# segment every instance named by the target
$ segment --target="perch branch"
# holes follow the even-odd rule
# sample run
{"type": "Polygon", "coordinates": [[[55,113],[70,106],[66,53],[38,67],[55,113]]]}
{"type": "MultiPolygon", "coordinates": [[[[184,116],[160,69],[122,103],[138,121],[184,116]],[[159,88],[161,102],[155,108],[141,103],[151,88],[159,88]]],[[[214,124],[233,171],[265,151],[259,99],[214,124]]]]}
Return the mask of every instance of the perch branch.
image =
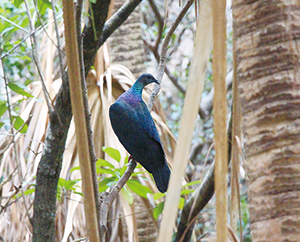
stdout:
{"type": "Polygon", "coordinates": [[[105,241],[105,237],[107,229],[107,224],[108,212],[110,207],[112,203],[118,195],[123,186],[124,186],[130,177],[134,170],[137,164],[136,161],[131,158],[129,162],[126,170],[122,177],[121,177],[117,183],[109,193],[105,192],[100,195],[100,215],[101,213],[100,220],[100,241],[105,241]]]}

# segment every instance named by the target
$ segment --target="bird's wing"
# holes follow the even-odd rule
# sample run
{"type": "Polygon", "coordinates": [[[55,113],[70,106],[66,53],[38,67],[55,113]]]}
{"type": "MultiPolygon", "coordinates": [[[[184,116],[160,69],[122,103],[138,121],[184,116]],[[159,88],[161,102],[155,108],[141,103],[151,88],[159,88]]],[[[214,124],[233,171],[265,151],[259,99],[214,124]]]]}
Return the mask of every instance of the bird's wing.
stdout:
{"type": "Polygon", "coordinates": [[[147,109],[147,106],[142,102],[140,103],[134,108],[125,101],[118,101],[110,107],[110,117],[112,126],[116,134],[120,141],[127,151],[149,171],[152,172],[155,167],[160,165],[164,163],[164,154],[156,128],[154,122],[147,109]],[[157,157],[162,157],[162,159],[157,160],[157,157]]]}

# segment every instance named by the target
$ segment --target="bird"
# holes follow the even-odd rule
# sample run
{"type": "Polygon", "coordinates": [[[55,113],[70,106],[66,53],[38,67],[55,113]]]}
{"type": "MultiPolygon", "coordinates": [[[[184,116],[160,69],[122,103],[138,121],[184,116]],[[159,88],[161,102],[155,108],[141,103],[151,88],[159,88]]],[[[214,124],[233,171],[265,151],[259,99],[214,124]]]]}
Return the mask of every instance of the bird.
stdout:
{"type": "Polygon", "coordinates": [[[146,105],[142,98],[142,92],[145,86],[151,83],[159,83],[150,73],[143,73],[136,81],[133,86],[121,95],[118,98],[109,108],[109,116],[113,130],[120,142],[132,157],[142,165],[148,172],[152,174],[159,191],[163,193],[167,191],[170,174],[170,170],[167,164],[165,155],[156,126],[146,105]]]}

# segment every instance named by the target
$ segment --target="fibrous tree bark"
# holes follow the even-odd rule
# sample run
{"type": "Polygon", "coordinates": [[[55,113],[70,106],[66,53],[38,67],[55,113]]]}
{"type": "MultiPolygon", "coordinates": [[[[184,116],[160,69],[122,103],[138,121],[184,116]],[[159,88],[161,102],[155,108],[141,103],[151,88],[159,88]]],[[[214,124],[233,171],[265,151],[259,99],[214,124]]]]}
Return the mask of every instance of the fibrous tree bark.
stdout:
{"type": "Polygon", "coordinates": [[[300,54],[299,50],[300,40],[300,9],[298,1],[283,0],[263,1],[247,1],[235,0],[233,6],[234,34],[236,50],[237,76],[240,86],[243,122],[246,166],[249,179],[249,186],[248,190],[252,237],[253,241],[299,241],[300,235],[299,225],[300,221],[300,181],[299,170],[300,146],[299,142],[300,132],[300,79],[299,64],[300,54]]]}

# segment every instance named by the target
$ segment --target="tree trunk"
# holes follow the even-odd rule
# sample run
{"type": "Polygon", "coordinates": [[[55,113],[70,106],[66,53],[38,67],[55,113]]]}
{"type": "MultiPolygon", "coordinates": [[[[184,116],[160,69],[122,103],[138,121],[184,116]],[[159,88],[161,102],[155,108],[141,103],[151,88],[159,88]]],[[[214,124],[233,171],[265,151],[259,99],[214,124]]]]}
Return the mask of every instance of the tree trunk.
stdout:
{"type": "Polygon", "coordinates": [[[249,187],[248,191],[252,233],[253,241],[299,241],[300,235],[300,178],[299,174],[300,166],[299,160],[300,156],[300,84],[299,61],[300,55],[299,51],[300,41],[300,10],[298,1],[279,0],[265,1],[250,1],[235,0],[233,6],[235,48],[236,52],[237,76],[240,87],[242,107],[246,167],[249,178],[249,187]]]}

